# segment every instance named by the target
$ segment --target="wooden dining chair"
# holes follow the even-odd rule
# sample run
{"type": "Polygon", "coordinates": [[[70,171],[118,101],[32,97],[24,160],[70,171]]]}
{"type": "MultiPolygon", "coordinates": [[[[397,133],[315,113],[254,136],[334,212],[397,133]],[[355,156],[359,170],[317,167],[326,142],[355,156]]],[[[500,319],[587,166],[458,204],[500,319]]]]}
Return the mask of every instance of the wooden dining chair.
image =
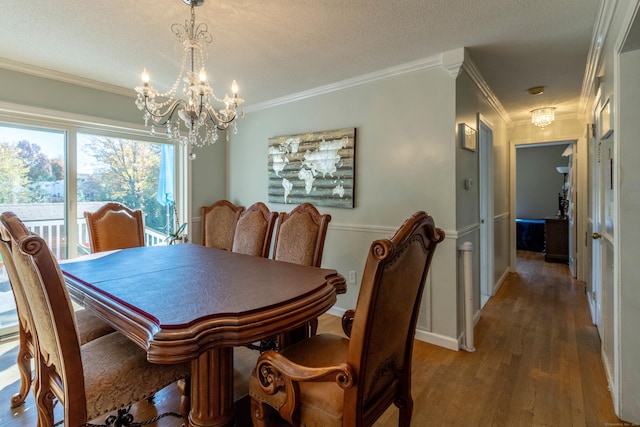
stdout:
{"type": "MultiPolygon", "coordinates": [[[[12,254],[12,242],[5,227],[0,224],[0,253],[7,273],[14,298],[18,320],[19,344],[17,363],[20,379],[20,387],[18,392],[11,397],[11,407],[17,407],[24,403],[33,381],[31,362],[35,354],[35,348],[33,338],[33,324],[28,307],[28,301],[23,292],[21,283],[14,264],[12,254]]],[[[81,309],[74,312],[78,329],[80,345],[115,331],[110,326],[87,310],[81,309]]],[[[15,232],[17,240],[31,234],[26,228],[17,227],[15,232]]],[[[4,212],[3,218],[15,217],[14,213],[4,212]]]]}
{"type": "Polygon", "coordinates": [[[413,342],[422,294],[432,258],[437,245],[444,239],[444,231],[435,227],[431,217],[424,212],[418,212],[404,222],[392,238],[373,241],[369,251],[355,311],[349,310],[343,318],[343,327],[348,338],[329,334],[319,334],[286,348],[280,352],[268,351],[260,356],[250,379],[251,411],[254,426],[264,426],[283,420],[292,425],[341,426],[371,426],[393,402],[399,409],[399,426],[410,426],[413,406],[411,394],[411,365],[413,342]]]}
{"type": "Polygon", "coordinates": [[[328,224],[332,217],[328,214],[321,214],[311,203],[303,203],[298,206],[288,213],[282,212],[280,213],[275,237],[273,259],[282,261],[311,266],[320,267],[328,224]]]}
{"type": "MultiPolygon", "coordinates": [[[[54,406],[59,403],[64,415],[64,426],[79,427],[100,416],[118,410],[118,417],[111,425],[122,425],[130,416],[127,409],[132,403],[145,399],[173,382],[189,377],[190,363],[163,365],[146,362],[146,352],[120,333],[105,335],[81,346],[77,332],[77,326],[64,280],[57,261],[42,238],[34,234],[23,235],[24,225],[16,216],[1,215],[0,221],[4,233],[10,237],[12,258],[25,296],[29,303],[28,308],[32,321],[31,333],[35,344],[34,360],[36,368],[35,397],[39,426],[51,426],[58,425],[54,418],[54,406]]],[[[186,413],[189,399],[183,395],[180,412],[186,413]]]]}
{"type": "Polygon", "coordinates": [[[144,225],[143,214],[141,210],[133,210],[122,204],[117,202],[109,202],[100,207],[96,212],[84,212],[84,215],[89,233],[91,252],[97,252],[143,246],[145,245],[144,234],[144,225]]]}
{"type": "MultiPolygon", "coordinates": [[[[323,251],[328,225],[331,220],[330,214],[322,214],[310,203],[302,203],[288,213],[282,211],[279,215],[274,244],[273,259],[293,263],[317,267],[321,266],[323,251]]],[[[306,330],[293,331],[279,336],[276,342],[270,339],[261,343],[261,349],[272,347],[280,348],[297,339],[316,334],[318,322],[315,318],[307,326],[306,330]]]]}
{"type": "Polygon", "coordinates": [[[242,206],[237,206],[226,200],[220,200],[209,206],[202,206],[202,245],[230,251],[232,250],[237,222],[244,209],[242,206]]]}
{"type": "Polygon", "coordinates": [[[265,204],[261,202],[257,202],[243,212],[238,220],[235,231],[232,249],[233,252],[263,257],[268,257],[270,249],[273,231],[276,220],[279,215],[275,212],[271,212],[265,204]]]}

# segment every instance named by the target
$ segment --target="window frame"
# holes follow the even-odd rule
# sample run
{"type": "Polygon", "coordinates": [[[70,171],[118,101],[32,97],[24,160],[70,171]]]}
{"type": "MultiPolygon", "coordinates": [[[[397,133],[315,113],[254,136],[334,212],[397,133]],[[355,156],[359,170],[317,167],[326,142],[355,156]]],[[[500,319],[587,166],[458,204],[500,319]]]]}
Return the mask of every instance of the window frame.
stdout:
{"type": "Polygon", "coordinates": [[[175,202],[180,218],[184,218],[187,223],[188,238],[192,241],[191,230],[191,196],[190,192],[191,180],[191,170],[186,147],[179,144],[173,144],[160,136],[153,136],[145,126],[124,122],[118,122],[99,118],[12,104],[0,103],[0,123],[20,127],[25,127],[64,132],[66,136],[65,149],[65,181],[66,185],[65,212],[65,224],[68,252],[65,256],[70,259],[77,256],[78,233],[75,224],[77,216],[77,165],[78,133],[86,133],[164,144],[170,144],[174,146],[175,154],[175,202]]]}

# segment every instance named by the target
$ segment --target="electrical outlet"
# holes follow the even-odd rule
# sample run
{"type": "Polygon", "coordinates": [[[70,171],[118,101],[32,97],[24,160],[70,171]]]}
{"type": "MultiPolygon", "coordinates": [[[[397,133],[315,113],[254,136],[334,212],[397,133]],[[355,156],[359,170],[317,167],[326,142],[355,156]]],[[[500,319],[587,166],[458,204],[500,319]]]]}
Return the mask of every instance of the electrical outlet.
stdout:
{"type": "Polygon", "coordinates": [[[349,271],[348,284],[355,284],[356,282],[356,272],[354,271],[349,271]]]}

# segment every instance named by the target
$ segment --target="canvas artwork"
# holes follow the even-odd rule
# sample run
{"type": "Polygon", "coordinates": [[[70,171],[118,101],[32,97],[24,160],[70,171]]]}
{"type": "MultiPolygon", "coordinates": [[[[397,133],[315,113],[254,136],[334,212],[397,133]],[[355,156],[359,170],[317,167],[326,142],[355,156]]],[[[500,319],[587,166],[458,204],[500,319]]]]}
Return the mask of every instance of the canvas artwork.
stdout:
{"type": "Polygon", "coordinates": [[[268,156],[268,202],[297,205],[306,202],[319,206],[350,208],[354,208],[355,136],[355,127],[336,130],[274,137],[269,139],[268,156]]]}

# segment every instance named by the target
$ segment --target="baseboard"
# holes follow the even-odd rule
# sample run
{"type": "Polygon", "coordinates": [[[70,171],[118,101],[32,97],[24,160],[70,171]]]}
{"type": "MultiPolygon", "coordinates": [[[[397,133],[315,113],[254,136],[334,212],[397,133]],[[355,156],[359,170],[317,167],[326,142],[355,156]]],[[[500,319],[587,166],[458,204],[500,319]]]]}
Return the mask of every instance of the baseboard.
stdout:
{"type": "Polygon", "coordinates": [[[330,314],[338,317],[342,317],[346,311],[347,310],[339,307],[334,306],[326,312],[328,313],[326,314],[330,314]]]}
{"type": "Polygon", "coordinates": [[[616,391],[616,387],[613,375],[609,368],[612,366],[608,363],[608,359],[605,352],[603,347],[601,347],[601,357],[605,370],[605,374],[607,381],[609,391],[612,398],[614,408],[614,412],[619,416],[620,412],[618,394],[616,391]]]}
{"type": "MultiPolygon", "coordinates": [[[[452,350],[457,351],[460,349],[458,341],[449,337],[444,336],[430,332],[417,329],[415,335],[415,339],[431,344],[446,348],[452,350]]],[[[346,311],[345,309],[335,306],[327,311],[327,313],[335,316],[342,317],[346,311]]]]}
{"type": "Polygon", "coordinates": [[[507,277],[510,272],[510,268],[508,266],[504,271],[500,278],[494,287],[492,295],[495,295],[498,291],[502,285],[505,281],[507,277]]]}
{"type": "Polygon", "coordinates": [[[416,330],[415,338],[418,340],[445,348],[455,351],[458,351],[460,348],[458,340],[452,338],[426,331],[416,330]]]}

